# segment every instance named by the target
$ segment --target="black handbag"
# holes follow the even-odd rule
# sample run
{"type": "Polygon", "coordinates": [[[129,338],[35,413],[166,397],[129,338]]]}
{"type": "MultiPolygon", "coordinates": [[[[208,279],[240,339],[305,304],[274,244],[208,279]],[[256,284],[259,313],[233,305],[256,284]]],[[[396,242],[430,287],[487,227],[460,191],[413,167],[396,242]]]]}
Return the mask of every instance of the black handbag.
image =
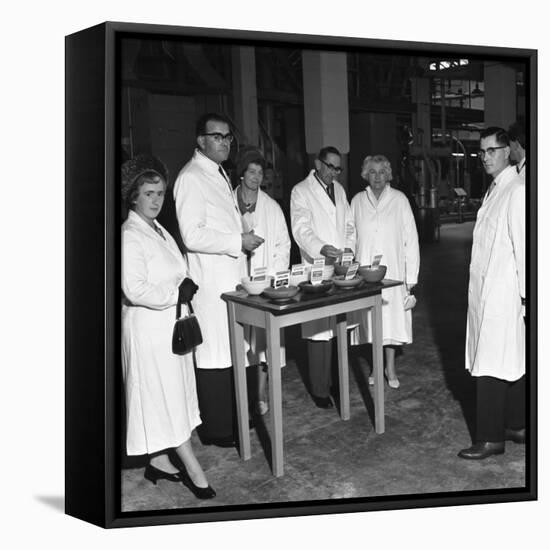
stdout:
{"type": "Polygon", "coordinates": [[[175,355],[184,355],[192,351],[196,346],[200,345],[203,341],[201,330],[197,319],[194,313],[190,302],[188,301],[189,315],[185,317],[181,318],[181,303],[178,302],[176,310],[176,320],[173,331],[172,342],[172,350],[175,355]]]}

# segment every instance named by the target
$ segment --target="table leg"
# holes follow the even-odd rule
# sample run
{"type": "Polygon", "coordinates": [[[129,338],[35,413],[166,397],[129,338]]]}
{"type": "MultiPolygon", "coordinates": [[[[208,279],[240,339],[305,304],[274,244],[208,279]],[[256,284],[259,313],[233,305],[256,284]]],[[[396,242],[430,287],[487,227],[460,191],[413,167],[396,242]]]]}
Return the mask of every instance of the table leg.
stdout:
{"type": "Polygon", "coordinates": [[[349,384],[349,370],[348,357],[347,334],[347,318],[345,314],[337,316],[337,334],[338,356],[339,390],[341,419],[346,420],[350,420],[349,384]]]}
{"type": "Polygon", "coordinates": [[[269,399],[271,431],[272,469],[274,476],[279,477],[283,475],[284,467],[283,460],[282,405],[281,376],[280,347],[280,328],[278,322],[268,313],[266,313],[267,358],[269,379],[269,399]]]}
{"type": "Polygon", "coordinates": [[[249,422],[247,390],[245,358],[244,353],[244,333],[243,326],[236,321],[235,304],[231,302],[228,303],[229,321],[229,327],[231,350],[231,355],[233,367],[235,385],[238,431],[241,457],[245,460],[251,459],[250,435],[248,426],[249,422]]]}
{"type": "Polygon", "coordinates": [[[384,414],[384,385],[383,362],[383,350],[382,311],[382,298],[380,294],[375,297],[375,302],[372,308],[373,334],[373,364],[374,386],[375,427],[375,433],[384,433],[385,429],[384,414]]]}

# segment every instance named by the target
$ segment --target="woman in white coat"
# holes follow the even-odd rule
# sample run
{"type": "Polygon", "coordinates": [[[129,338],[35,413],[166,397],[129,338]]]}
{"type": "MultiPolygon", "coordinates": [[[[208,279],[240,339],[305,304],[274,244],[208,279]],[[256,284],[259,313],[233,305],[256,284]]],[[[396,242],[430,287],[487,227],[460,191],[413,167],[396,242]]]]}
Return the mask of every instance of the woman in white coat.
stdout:
{"type": "MultiPolygon", "coordinates": [[[[362,166],[361,177],[368,182],[368,186],[353,198],[351,205],[357,232],[356,259],[362,265],[370,264],[376,255],[382,255],[381,264],[387,266],[386,278],[404,281],[404,285],[382,290],[382,310],[383,342],[386,365],[385,370],[389,386],[397,389],[400,384],[395,371],[395,347],[412,342],[412,319],[410,307],[415,299],[408,295],[417,282],[420,260],[417,230],[410,205],[405,195],[400,191],[389,187],[392,176],[391,165],[384,155],[366,156],[362,166]]],[[[363,321],[360,326],[360,341],[372,342],[371,315],[362,313],[363,321]]],[[[369,376],[369,383],[373,384],[373,379],[369,376]]]]}
{"type": "MultiPolygon", "coordinates": [[[[316,257],[324,256],[327,264],[332,264],[345,250],[353,251],[355,247],[355,228],[353,218],[344,187],[336,180],[341,171],[341,155],[335,147],[327,146],[320,150],[318,157],[315,161],[315,169],[310,172],[306,179],[295,185],[292,190],[290,202],[292,233],[301,253],[302,261],[310,267],[316,257]]],[[[335,318],[325,318],[302,325],[302,337],[308,340],[308,365],[312,396],[317,408],[329,408],[333,406],[330,397],[332,342],[335,332],[335,318]]]]}
{"type": "Polygon", "coordinates": [[[166,186],[166,170],[161,162],[153,157],[139,156],[126,162],[122,168],[122,196],[129,213],[122,227],[122,288],[123,292],[122,321],[122,362],[126,399],[127,425],[127,455],[149,455],[149,462],[145,470],[145,478],[156,484],[159,479],[182,483],[192,491],[197,498],[206,499],[214,497],[216,493],[209,485],[205,475],[193,452],[190,439],[193,430],[200,422],[192,355],[179,356],[172,353],[171,340],[178,300],[190,301],[197,287],[186,277],[187,265],[173,238],[155,219],[162,208],[166,186]],[[173,449],[184,466],[183,470],[172,462],[168,452],[173,449]]]}
{"type": "MultiPolygon", "coordinates": [[[[253,231],[264,239],[264,243],[248,254],[247,264],[249,276],[253,276],[255,268],[266,267],[268,276],[274,276],[277,271],[288,269],[290,257],[290,249],[291,243],[284,215],[279,204],[266,193],[260,189],[265,168],[265,161],[263,155],[256,147],[245,147],[239,151],[236,166],[236,174],[239,183],[235,190],[236,196],[243,222],[243,232],[253,231]]],[[[258,366],[258,380],[256,410],[261,416],[268,411],[266,392],[267,373],[266,366],[266,338],[264,329],[249,327],[247,340],[250,346],[248,357],[250,364],[258,366]]],[[[281,355],[284,357],[284,348],[281,355]]]]}

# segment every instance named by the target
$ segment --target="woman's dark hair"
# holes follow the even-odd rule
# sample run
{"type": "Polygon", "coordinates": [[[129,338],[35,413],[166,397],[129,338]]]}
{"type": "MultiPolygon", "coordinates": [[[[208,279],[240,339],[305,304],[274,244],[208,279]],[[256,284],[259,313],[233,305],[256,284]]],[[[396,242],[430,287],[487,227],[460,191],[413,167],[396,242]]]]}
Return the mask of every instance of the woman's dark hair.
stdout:
{"type": "Polygon", "coordinates": [[[135,202],[139,194],[140,188],[146,183],[151,183],[156,184],[160,182],[163,182],[166,190],[167,182],[161,175],[154,171],[147,171],[136,178],[131,188],[128,196],[125,205],[128,210],[135,210],[135,202]]]}
{"type": "Polygon", "coordinates": [[[121,170],[122,174],[121,187],[121,191],[123,206],[128,210],[133,209],[133,204],[139,194],[140,187],[146,182],[158,183],[159,179],[163,180],[166,188],[168,181],[168,172],[164,164],[158,158],[147,155],[139,155],[123,163],[121,170]]]}
{"type": "Polygon", "coordinates": [[[250,164],[256,164],[262,167],[264,171],[266,167],[266,163],[262,153],[258,148],[250,146],[245,146],[238,151],[236,162],[236,174],[237,178],[241,178],[244,174],[250,164]]]}

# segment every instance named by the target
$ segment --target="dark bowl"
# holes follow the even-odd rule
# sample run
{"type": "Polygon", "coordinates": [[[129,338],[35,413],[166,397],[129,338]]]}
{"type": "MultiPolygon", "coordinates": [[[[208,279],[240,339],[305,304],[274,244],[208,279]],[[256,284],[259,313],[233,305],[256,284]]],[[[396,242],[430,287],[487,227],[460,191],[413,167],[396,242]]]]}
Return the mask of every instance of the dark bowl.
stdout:
{"type": "Polygon", "coordinates": [[[263,294],[272,300],[277,301],[284,301],[289,300],[295,296],[299,292],[299,288],[292,286],[287,287],[281,287],[276,289],[270,288],[264,289],[263,294]]]}
{"type": "Polygon", "coordinates": [[[381,281],[384,277],[387,270],[387,266],[383,265],[379,265],[377,269],[371,269],[369,264],[364,266],[360,266],[358,270],[359,275],[367,282],[372,283],[381,281]]]}
{"type": "Polygon", "coordinates": [[[343,266],[340,264],[334,264],[334,272],[336,276],[338,276],[345,275],[348,268],[348,266],[343,266]]]}
{"type": "Polygon", "coordinates": [[[306,281],[299,284],[300,289],[306,293],[315,294],[322,294],[327,292],[331,289],[333,285],[332,281],[323,281],[316,285],[312,285],[310,281],[306,281]]]}
{"type": "Polygon", "coordinates": [[[340,288],[354,288],[362,284],[364,280],[361,276],[357,276],[352,279],[346,280],[345,281],[344,276],[336,276],[338,277],[333,277],[332,281],[333,281],[334,285],[340,288]]]}

